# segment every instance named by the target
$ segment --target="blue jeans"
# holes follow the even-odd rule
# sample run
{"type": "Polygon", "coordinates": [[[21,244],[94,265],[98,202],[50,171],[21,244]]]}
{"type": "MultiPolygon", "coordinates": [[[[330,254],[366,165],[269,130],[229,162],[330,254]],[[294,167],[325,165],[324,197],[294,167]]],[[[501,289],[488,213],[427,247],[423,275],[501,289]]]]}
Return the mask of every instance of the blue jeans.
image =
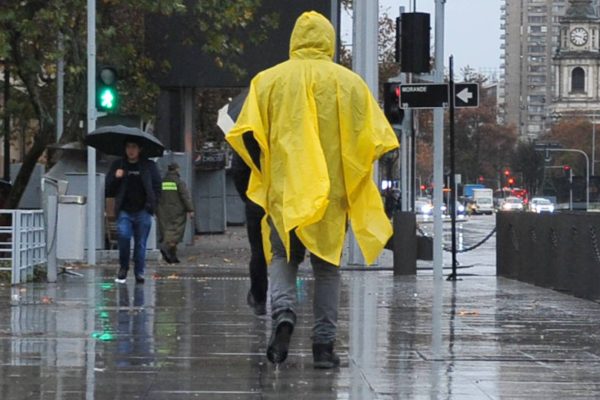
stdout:
{"type": "Polygon", "coordinates": [[[143,276],[145,268],[146,245],[152,223],[151,215],[146,210],[135,212],[120,211],[118,217],[117,223],[118,237],[119,257],[120,267],[127,271],[129,269],[131,241],[132,237],[134,241],[134,272],[136,276],[143,276]]]}

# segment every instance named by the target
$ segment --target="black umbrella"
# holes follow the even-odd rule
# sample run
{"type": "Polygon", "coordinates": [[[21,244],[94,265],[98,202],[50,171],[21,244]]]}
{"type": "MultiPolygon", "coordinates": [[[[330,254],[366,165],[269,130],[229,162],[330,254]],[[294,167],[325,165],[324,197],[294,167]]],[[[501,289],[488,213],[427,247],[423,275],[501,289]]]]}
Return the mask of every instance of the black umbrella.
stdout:
{"type": "Polygon", "coordinates": [[[162,143],[154,136],[137,128],[126,127],[122,125],[117,125],[113,126],[107,126],[99,128],[88,134],[85,139],[85,144],[94,148],[106,154],[120,156],[124,155],[125,144],[126,140],[135,140],[142,148],[142,154],[146,157],[160,157],[163,155],[164,147],[162,143]]]}
{"type": "Polygon", "coordinates": [[[217,124],[222,130],[225,134],[229,132],[234,125],[240,113],[248,93],[248,89],[244,89],[240,94],[235,97],[227,104],[219,110],[217,124]]]}

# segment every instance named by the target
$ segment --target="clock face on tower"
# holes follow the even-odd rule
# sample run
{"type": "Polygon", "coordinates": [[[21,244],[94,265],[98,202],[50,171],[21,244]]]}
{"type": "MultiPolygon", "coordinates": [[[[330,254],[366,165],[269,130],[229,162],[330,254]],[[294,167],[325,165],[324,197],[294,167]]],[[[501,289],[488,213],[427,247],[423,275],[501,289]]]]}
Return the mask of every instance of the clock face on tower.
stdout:
{"type": "Polygon", "coordinates": [[[570,40],[574,45],[578,46],[582,46],[587,43],[588,39],[588,32],[584,28],[578,27],[579,28],[574,28],[570,33],[570,40]]]}

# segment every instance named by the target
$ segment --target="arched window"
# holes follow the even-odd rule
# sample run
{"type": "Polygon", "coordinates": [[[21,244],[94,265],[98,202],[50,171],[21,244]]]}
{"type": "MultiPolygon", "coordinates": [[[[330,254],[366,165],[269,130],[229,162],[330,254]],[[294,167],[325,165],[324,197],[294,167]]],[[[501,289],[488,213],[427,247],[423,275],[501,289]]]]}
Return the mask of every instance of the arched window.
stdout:
{"type": "Polygon", "coordinates": [[[577,67],[572,70],[571,83],[571,91],[574,92],[584,92],[585,90],[585,73],[582,67],[577,67]]]}

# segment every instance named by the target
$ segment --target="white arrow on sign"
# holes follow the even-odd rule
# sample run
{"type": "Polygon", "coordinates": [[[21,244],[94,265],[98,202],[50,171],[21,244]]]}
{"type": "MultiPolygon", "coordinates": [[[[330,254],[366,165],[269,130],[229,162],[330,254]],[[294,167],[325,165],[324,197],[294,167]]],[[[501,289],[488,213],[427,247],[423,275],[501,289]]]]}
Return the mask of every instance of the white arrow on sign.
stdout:
{"type": "Polygon", "coordinates": [[[461,101],[465,103],[469,103],[469,100],[473,98],[473,93],[469,91],[469,89],[468,88],[464,88],[463,90],[456,95],[461,101]]]}

